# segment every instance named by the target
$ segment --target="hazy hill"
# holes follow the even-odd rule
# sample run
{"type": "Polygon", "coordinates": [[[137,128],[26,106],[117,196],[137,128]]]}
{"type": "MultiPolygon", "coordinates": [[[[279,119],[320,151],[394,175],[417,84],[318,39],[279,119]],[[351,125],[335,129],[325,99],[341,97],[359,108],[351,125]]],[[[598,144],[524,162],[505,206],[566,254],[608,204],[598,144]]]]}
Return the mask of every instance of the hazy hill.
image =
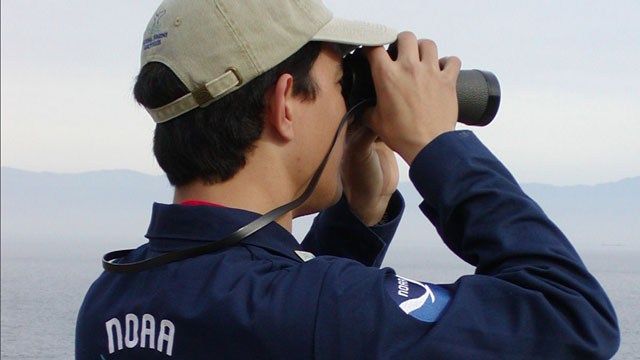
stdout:
{"type": "Polygon", "coordinates": [[[127,170],[102,171],[73,174],[40,173],[30,172],[2,167],[1,172],[1,201],[2,243],[3,251],[15,247],[24,248],[25,243],[49,248],[53,245],[62,247],[71,252],[93,249],[107,249],[113,246],[131,246],[143,242],[152,202],[171,202],[172,192],[167,180],[160,176],[151,176],[127,170]]]}
{"type": "MultiPolygon", "coordinates": [[[[103,171],[73,174],[38,173],[6,168],[1,169],[1,224],[2,250],[13,253],[37,249],[48,251],[54,244],[70,255],[77,253],[97,253],[117,247],[132,247],[143,242],[152,202],[171,202],[172,190],[164,176],[152,176],[125,170],[103,171]]],[[[578,248],[609,246],[640,249],[640,176],[616,182],[593,186],[574,186],[560,187],[538,184],[523,184],[526,192],[540,203],[547,213],[567,234],[578,248]]],[[[401,183],[400,188],[405,197],[407,209],[393,247],[389,254],[390,261],[411,261],[422,253],[444,249],[432,227],[416,207],[421,200],[410,183],[401,183]]],[[[307,218],[296,222],[294,232],[300,237],[311,220],[307,218]]]]}
{"type": "Polygon", "coordinates": [[[630,247],[640,248],[640,177],[634,177],[615,182],[592,186],[572,186],[560,187],[538,184],[525,184],[523,187],[528,194],[539,203],[550,217],[579,245],[630,247]]]}

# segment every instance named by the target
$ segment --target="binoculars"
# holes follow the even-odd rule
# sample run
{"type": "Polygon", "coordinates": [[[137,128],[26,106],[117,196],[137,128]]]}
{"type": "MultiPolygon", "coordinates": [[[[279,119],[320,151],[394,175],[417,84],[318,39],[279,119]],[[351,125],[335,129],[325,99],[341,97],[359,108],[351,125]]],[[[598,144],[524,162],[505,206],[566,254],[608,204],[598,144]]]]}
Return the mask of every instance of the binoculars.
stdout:
{"type": "MultiPolygon", "coordinates": [[[[479,70],[461,70],[456,85],[459,111],[458,122],[475,126],[484,126],[489,124],[495,117],[498,111],[501,95],[499,82],[496,76],[491,72],[479,70]]],[[[347,107],[350,108],[361,101],[369,99],[373,100],[372,104],[375,104],[376,94],[369,64],[361,49],[357,49],[352,53],[348,54],[343,60],[344,75],[343,80],[343,94],[347,107]]],[[[395,59],[397,55],[397,49],[392,45],[389,49],[390,56],[395,59]]]]}

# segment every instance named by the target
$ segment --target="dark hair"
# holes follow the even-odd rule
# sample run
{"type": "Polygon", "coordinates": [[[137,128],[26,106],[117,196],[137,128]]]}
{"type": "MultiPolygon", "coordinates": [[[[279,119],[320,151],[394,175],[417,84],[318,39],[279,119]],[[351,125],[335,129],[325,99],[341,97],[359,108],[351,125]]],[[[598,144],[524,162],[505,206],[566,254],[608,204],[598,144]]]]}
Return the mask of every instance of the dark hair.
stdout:
{"type": "MultiPolygon", "coordinates": [[[[235,175],[246,163],[246,156],[253,148],[263,129],[264,95],[269,88],[274,85],[283,73],[290,73],[293,77],[293,94],[299,96],[304,100],[314,100],[316,95],[316,84],[310,75],[310,71],[321,50],[321,43],[311,42],[274,68],[254,79],[236,91],[223,97],[205,108],[197,108],[174,119],[156,126],[153,149],[157,160],[172,185],[182,186],[199,179],[208,184],[226,181],[235,175]]],[[[139,73],[134,89],[134,96],[138,103],[148,108],[156,108],[167,104],[188,93],[188,89],[168,67],[158,62],[152,62],[144,66],[139,73]]]]}

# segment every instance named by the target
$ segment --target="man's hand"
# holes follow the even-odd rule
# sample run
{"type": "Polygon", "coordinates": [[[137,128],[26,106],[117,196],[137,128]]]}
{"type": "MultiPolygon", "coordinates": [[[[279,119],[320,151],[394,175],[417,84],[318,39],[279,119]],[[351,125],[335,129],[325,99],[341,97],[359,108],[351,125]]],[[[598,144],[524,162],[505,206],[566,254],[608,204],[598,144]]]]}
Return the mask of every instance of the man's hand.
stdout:
{"type": "Polygon", "coordinates": [[[397,187],[399,175],[397,163],[393,151],[378,139],[377,135],[365,126],[361,125],[358,129],[350,129],[347,136],[345,152],[342,163],[342,179],[344,192],[351,209],[366,225],[372,226],[376,224],[382,219],[390,199],[397,187]]]}
{"type": "Polygon", "coordinates": [[[398,35],[398,58],[394,61],[383,47],[365,48],[365,53],[370,63],[377,96],[377,105],[364,113],[365,125],[352,130],[347,139],[347,144],[342,166],[344,192],[352,210],[366,225],[373,225],[379,222],[398,183],[398,169],[393,151],[398,152],[409,165],[424,146],[443,133],[454,130],[458,115],[456,84],[461,65],[460,59],[453,57],[438,60],[437,46],[431,40],[417,40],[414,34],[406,32],[398,35]]]}
{"type": "Polygon", "coordinates": [[[460,59],[453,57],[438,59],[437,47],[434,42],[429,40],[417,40],[414,34],[406,32],[398,35],[398,57],[394,62],[383,47],[365,48],[365,53],[370,63],[377,96],[377,105],[371,112],[367,125],[382,138],[384,142],[397,152],[410,164],[422,148],[442,133],[454,130],[458,115],[456,84],[461,65],[460,59]]]}

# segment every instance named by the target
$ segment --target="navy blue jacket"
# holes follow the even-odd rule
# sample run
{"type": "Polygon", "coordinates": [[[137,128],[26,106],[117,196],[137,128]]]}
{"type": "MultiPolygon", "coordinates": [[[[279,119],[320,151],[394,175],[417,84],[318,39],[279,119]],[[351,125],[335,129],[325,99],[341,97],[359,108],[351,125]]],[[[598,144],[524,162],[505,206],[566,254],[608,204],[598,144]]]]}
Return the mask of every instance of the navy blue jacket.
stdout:
{"type": "MultiPolygon", "coordinates": [[[[378,269],[399,220],[404,200],[396,193],[388,207],[389,223],[368,229],[350,212],[345,200],[319,214],[302,245],[275,222],[234,247],[133,274],[103,273],[91,287],[80,310],[76,332],[76,359],[565,359],[609,359],[617,349],[620,340],[615,313],[605,293],[585,267],[567,239],[534,202],[524,194],[511,175],[471,132],[463,131],[444,134],[424,148],[411,165],[410,177],[424,199],[420,208],[437,229],[449,248],[465,261],[477,267],[476,274],[460,278],[455,284],[432,284],[404,278],[389,268],[378,269]]],[[[148,234],[149,241],[124,259],[130,262],[219,239],[259,216],[248,211],[217,207],[155,204],[148,234]]]]}

